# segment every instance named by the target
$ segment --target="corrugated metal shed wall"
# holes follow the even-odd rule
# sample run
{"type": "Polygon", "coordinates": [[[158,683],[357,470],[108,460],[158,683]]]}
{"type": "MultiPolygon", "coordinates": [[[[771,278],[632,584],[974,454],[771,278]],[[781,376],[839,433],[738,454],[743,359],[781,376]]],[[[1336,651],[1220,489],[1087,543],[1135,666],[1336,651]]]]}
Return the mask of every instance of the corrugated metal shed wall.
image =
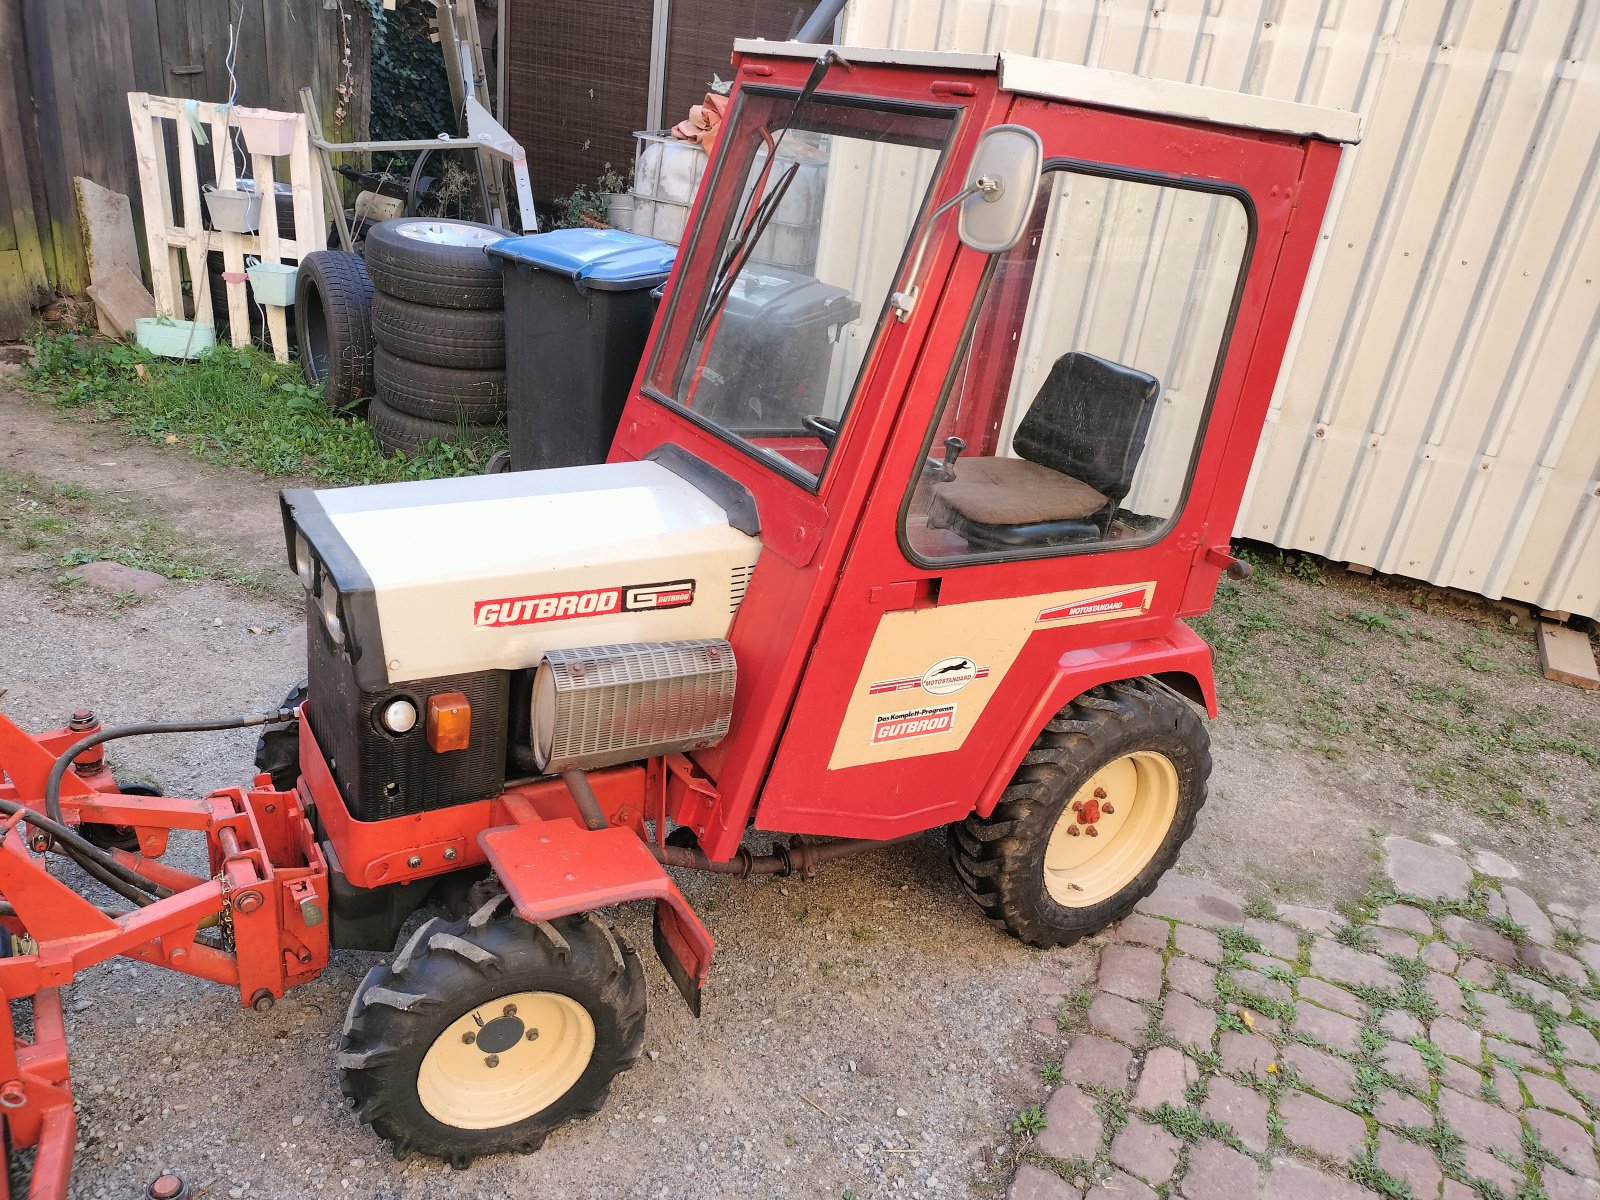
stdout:
{"type": "Polygon", "coordinates": [[[1237,531],[1244,535],[1462,589],[1600,617],[1600,166],[1600,5],[1590,0],[1151,0],[853,0],[846,14],[846,42],[907,48],[1000,49],[1359,111],[1365,116],[1365,141],[1345,159],[1329,229],[1299,319],[1237,531]]]}

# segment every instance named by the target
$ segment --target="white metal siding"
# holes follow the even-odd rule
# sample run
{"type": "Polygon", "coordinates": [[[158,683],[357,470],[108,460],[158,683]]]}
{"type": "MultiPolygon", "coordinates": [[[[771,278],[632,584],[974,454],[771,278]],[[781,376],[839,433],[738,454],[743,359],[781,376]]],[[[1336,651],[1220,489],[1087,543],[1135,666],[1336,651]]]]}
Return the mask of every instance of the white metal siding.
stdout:
{"type": "Polygon", "coordinates": [[[1238,529],[1241,534],[1467,590],[1600,617],[1600,149],[1600,5],[1587,0],[1145,0],[853,0],[842,40],[860,45],[1018,52],[1362,112],[1365,140],[1345,154],[1331,216],[1268,421],[1238,529]]]}

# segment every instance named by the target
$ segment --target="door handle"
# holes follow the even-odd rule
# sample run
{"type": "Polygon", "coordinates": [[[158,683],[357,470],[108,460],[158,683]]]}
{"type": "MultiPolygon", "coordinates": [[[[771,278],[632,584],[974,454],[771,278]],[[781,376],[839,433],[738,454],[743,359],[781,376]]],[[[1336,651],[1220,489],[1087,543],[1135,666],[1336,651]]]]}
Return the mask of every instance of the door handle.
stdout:
{"type": "Polygon", "coordinates": [[[867,596],[868,604],[886,611],[899,611],[931,607],[937,604],[940,582],[940,577],[927,578],[870,585],[867,596]]]}

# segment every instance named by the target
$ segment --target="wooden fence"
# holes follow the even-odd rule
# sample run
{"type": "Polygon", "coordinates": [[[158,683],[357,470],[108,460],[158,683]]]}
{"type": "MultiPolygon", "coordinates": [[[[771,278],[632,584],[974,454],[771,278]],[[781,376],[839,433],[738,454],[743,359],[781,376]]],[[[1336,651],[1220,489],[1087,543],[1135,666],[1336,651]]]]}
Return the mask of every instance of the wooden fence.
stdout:
{"type": "Polygon", "coordinates": [[[370,17],[364,0],[5,0],[0,3],[0,203],[0,341],[22,337],[31,323],[31,312],[57,293],[81,294],[88,283],[72,181],[77,175],[131,196],[139,220],[138,178],[126,94],[137,91],[217,102],[228,100],[227,58],[230,17],[239,23],[235,72],[239,104],[297,111],[299,87],[313,87],[328,136],[353,141],[366,138],[370,103],[370,17]]]}

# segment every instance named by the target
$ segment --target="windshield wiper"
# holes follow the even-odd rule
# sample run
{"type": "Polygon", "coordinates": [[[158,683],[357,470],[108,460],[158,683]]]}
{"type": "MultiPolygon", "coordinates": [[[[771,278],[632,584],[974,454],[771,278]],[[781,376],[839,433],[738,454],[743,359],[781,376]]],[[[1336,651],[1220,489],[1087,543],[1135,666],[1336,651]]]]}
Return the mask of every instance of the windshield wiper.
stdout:
{"type": "Polygon", "coordinates": [[[778,204],[798,168],[798,163],[791,163],[770,193],[762,194],[766,179],[777,159],[779,147],[802,107],[816,90],[831,67],[838,64],[853,72],[854,66],[835,50],[830,48],[817,58],[776,138],[764,126],[760,132],[768,147],[768,159],[756,181],[746,202],[755,205],[744,218],[739,232],[729,245],[713,275],[713,285],[704,311],[696,325],[694,341],[702,341],[730,294],[732,285],[749,256],[750,251],[772,219],[778,204]]]}
{"type": "Polygon", "coordinates": [[[743,229],[730,245],[716,273],[706,308],[696,328],[693,341],[702,341],[725,304],[735,283],[755,246],[774,217],[800,164],[791,162],[768,194],[762,198],[743,229]]]}

